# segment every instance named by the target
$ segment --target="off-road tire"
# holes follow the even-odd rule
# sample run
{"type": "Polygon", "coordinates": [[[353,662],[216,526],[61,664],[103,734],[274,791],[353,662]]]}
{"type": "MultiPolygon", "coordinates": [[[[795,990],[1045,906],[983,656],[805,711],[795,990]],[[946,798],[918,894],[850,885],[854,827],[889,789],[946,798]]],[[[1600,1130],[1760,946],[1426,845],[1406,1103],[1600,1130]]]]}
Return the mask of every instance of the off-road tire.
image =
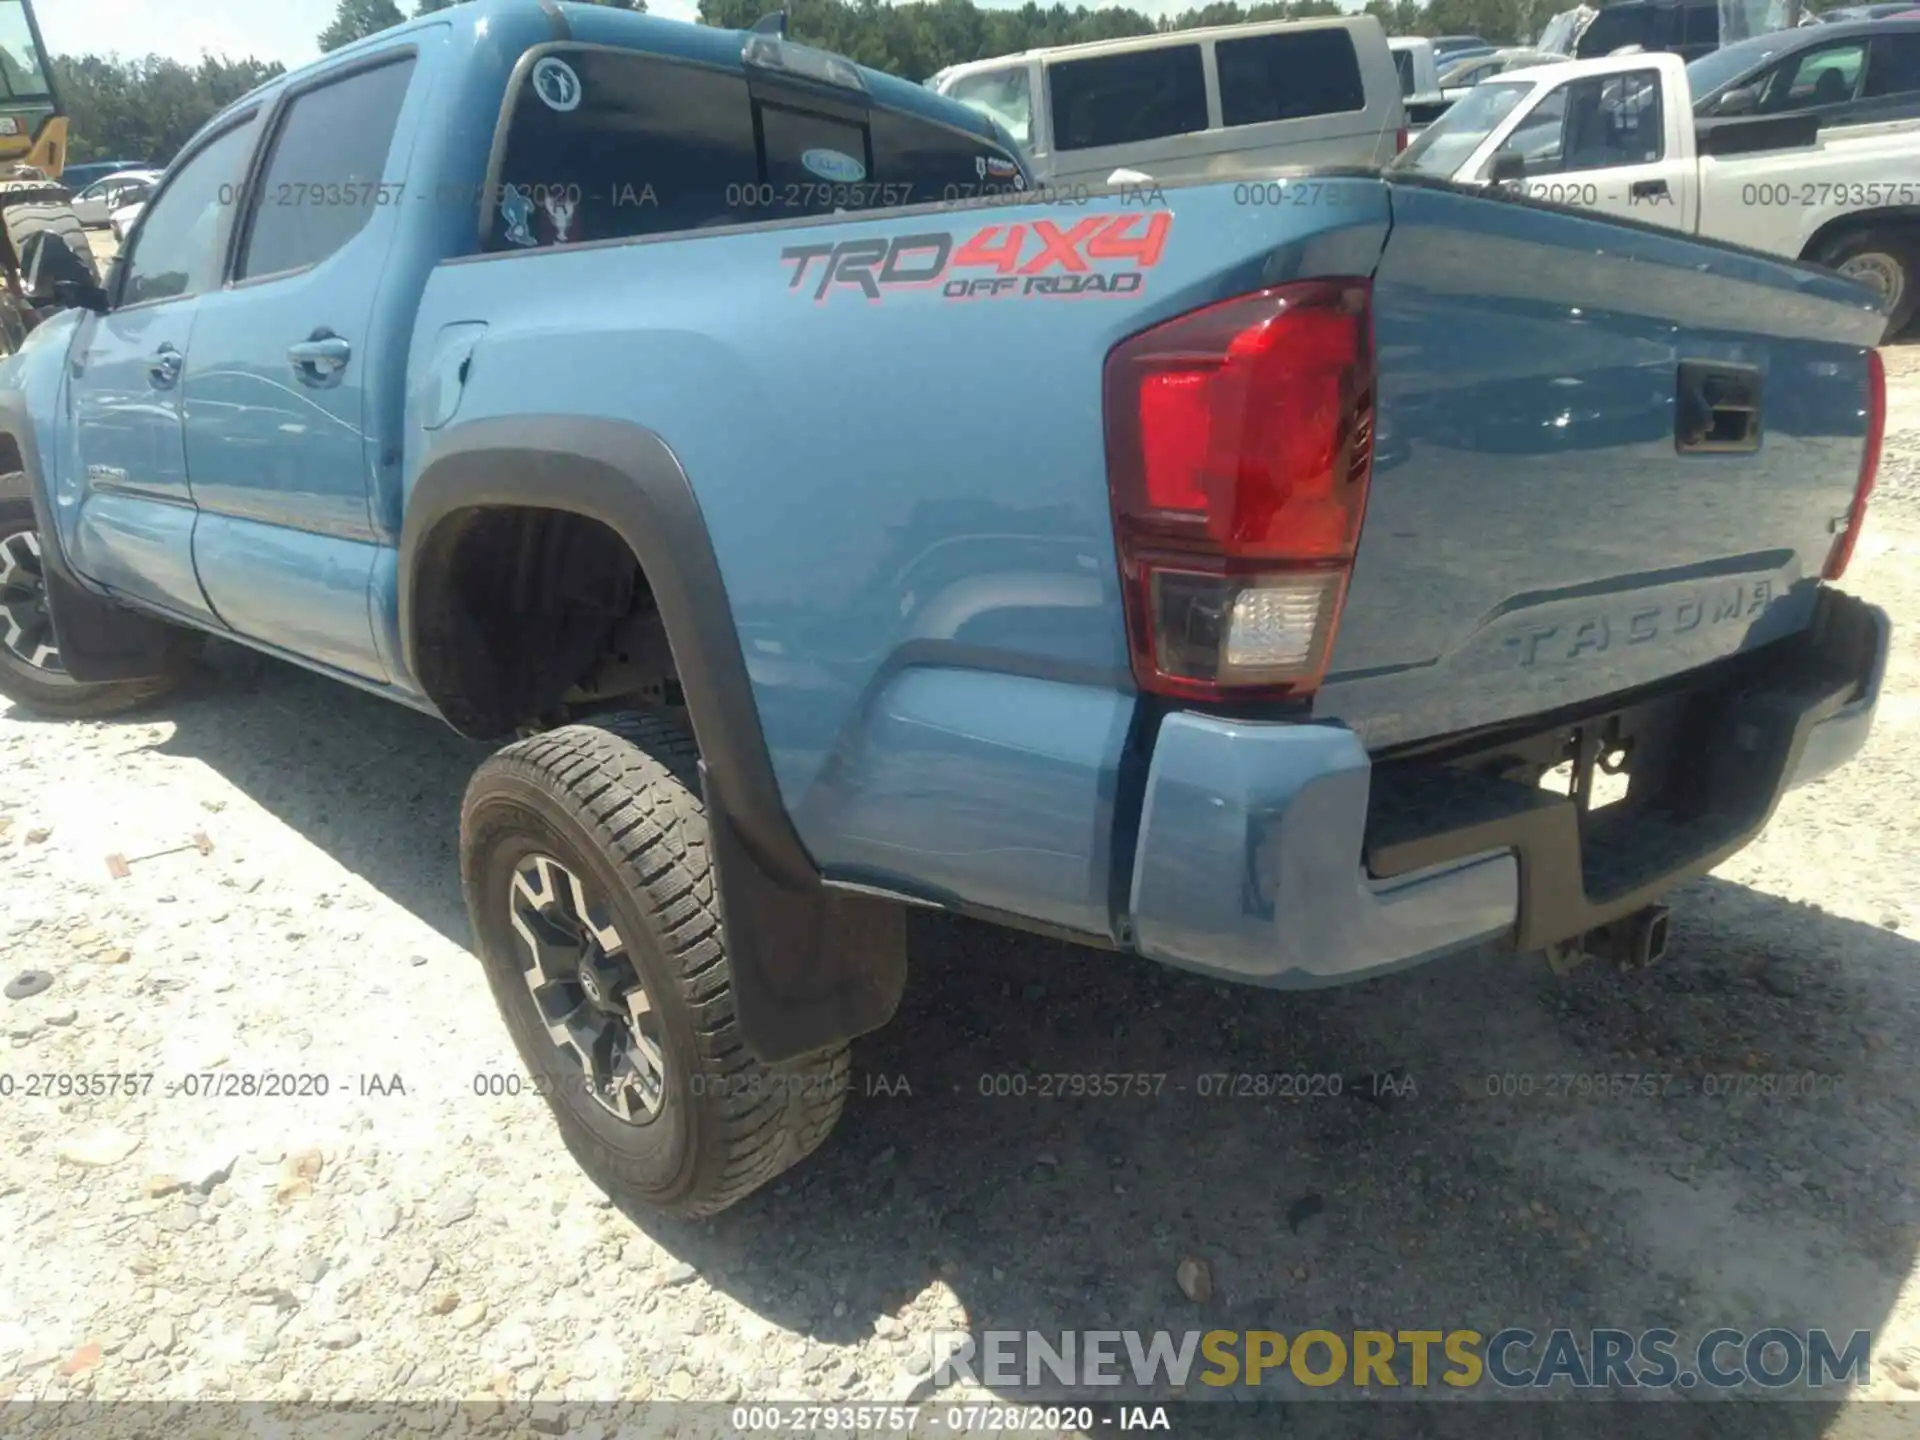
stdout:
{"type": "MultiPolygon", "coordinates": [[[[59,718],[104,718],[132,710],[161,698],[176,688],[187,672],[189,647],[181,646],[179,654],[170,657],[163,674],[136,680],[89,683],[77,681],[64,673],[34,667],[0,643],[0,695],[38,714],[59,718]]],[[[0,474],[0,544],[37,529],[25,473],[0,474]]]]}
{"type": "Polygon", "coordinates": [[[1890,341],[1904,331],[1920,308],[1920,229],[1879,226],[1848,230],[1822,243],[1810,257],[1817,263],[1837,271],[1852,261],[1871,260],[1882,270],[1890,270],[1898,276],[1898,297],[1892,304],[1886,338],[1890,341]]]}
{"type": "Polygon", "coordinates": [[[732,1205],[820,1147],[844,1106],[850,1064],[846,1047],[772,1067],[755,1060],[740,1040],[697,769],[697,746],[681,724],[665,716],[625,713],[553,730],[504,748],[479,767],[467,790],[461,816],[460,851],[466,901],[488,980],[528,1074],[543,1093],[577,1162],[608,1191],[683,1218],[711,1215],[732,1205]],[[513,924],[515,874],[536,855],[553,856],[602,897],[662,1030],[664,1097],[651,1123],[624,1122],[582,1089],[580,1067],[557,1048],[529,986],[529,952],[513,924]]]}

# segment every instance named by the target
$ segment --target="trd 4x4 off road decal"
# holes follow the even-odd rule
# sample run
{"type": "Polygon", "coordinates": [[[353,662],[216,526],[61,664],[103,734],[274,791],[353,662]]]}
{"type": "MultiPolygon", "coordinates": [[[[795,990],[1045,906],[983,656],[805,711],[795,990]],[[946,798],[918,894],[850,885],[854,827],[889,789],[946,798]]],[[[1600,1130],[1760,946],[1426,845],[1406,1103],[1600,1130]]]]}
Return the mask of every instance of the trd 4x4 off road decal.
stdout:
{"type": "Polygon", "coordinates": [[[812,281],[813,299],[824,302],[838,287],[849,287],[874,302],[893,292],[933,290],[950,300],[1140,294],[1147,272],[1159,263],[1170,231],[1173,215],[1164,211],[1148,215],[1093,215],[1062,225],[1046,220],[990,225],[959,240],[953,232],[934,232],[801,245],[782,249],[782,262],[791,264],[790,291],[812,281]]]}

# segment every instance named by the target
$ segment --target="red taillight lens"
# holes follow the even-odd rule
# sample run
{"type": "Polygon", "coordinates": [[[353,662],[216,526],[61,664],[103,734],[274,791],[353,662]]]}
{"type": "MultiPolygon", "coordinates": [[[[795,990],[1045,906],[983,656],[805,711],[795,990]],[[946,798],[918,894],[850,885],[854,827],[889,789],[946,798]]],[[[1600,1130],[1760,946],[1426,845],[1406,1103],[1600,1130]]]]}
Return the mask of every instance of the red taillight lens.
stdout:
{"type": "Polygon", "coordinates": [[[1371,462],[1374,385],[1369,284],[1364,279],[1312,280],[1270,289],[1184,315],[1121,343],[1107,359],[1105,391],[1110,477],[1136,679],[1144,689],[1189,698],[1310,693],[1323,678],[1362,521],[1371,462]]]}
{"type": "Polygon", "coordinates": [[[1850,562],[1865,519],[1868,503],[1875,484],[1883,442],[1886,413],[1886,395],[1884,366],[1878,350],[1868,350],[1867,355],[1866,436],[1858,481],[1846,520],[1846,528],[1834,541],[1822,573],[1824,581],[1837,581],[1842,577],[1850,562]]]}
{"type": "Polygon", "coordinates": [[[1409,143],[1409,127],[1401,126],[1396,133],[1396,153],[1405,151],[1409,143]]]}

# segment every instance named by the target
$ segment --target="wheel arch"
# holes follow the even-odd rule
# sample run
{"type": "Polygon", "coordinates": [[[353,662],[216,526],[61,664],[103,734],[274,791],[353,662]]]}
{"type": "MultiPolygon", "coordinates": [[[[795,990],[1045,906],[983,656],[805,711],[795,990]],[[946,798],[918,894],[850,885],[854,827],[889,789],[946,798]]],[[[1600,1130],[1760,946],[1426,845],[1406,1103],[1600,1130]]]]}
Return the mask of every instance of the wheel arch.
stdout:
{"type": "Polygon", "coordinates": [[[571,415],[537,415],[475,420],[451,427],[437,438],[407,497],[398,561],[400,637],[406,665],[450,724],[463,728],[459,705],[442,683],[460,659],[435,650],[463,641],[451,618],[448,564],[461,529],[475,513],[498,507],[557,511],[596,521],[626,544],[658,608],[697,745],[743,1040],[766,1062],[794,1058],[877,1028],[891,1018],[905,985],[904,923],[895,904],[829,891],[794,827],[781,798],[719,566],[692,486],[678,459],[657,433],[633,423],[571,415]]]}
{"type": "Polygon", "coordinates": [[[1841,235],[1859,230],[1890,228],[1909,234],[1920,248],[1920,206],[1891,206],[1852,211],[1825,221],[1809,235],[1801,249],[1800,258],[1809,261],[1823,248],[1841,235]]]}
{"type": "Polygon", "coordinates": [[[503,728],[476,723],[490,717],[467,716],[445,687],[449,666],[433,649],[456,641],[443,623],[448,569],[460,531],[474,514],[496,507],[553,511],[596,521],[617,535],[631,553],[658,603],[703,761],[728,789],[731,806],[771,869],[796,882],[814,869],[780,800],[719,568],[693,490],[676,458],[657,434],[636,425],[569,415],[477,421],[449,430],[431,454],[407,497],[399,554],[400,633],[406,665],[453,728],[475,739],[499,738],[503,728]]]}

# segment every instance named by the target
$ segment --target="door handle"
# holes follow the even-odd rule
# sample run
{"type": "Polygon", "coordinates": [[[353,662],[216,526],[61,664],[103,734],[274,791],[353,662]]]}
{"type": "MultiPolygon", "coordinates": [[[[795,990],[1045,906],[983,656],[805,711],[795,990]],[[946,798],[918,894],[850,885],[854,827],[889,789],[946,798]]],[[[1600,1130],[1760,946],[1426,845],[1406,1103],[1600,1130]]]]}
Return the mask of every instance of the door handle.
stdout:
{"type": "Polygon", "coordinates": [[[328,384],[337,379],[351,360],[352,349],[349,341],[326,330],[317,331],[306,341],[294,344],[289,348],[288,357],[301,379],[311,384],[328,384]]]}
{"type": "Polygon", "coordinates": [[[161,388],[169,388],[177,382],[184,365],[184,354],[169,344],[163,344],[150,362],[149,372],[154,384],[161,388]]]}
{"type": "Polygon", "coordinates": [[[1630,187],[1630,198],[1635,200],[1669,196],[1669,188],[1665,179],[1653,179],[1633,182],[1630,187]]]}

